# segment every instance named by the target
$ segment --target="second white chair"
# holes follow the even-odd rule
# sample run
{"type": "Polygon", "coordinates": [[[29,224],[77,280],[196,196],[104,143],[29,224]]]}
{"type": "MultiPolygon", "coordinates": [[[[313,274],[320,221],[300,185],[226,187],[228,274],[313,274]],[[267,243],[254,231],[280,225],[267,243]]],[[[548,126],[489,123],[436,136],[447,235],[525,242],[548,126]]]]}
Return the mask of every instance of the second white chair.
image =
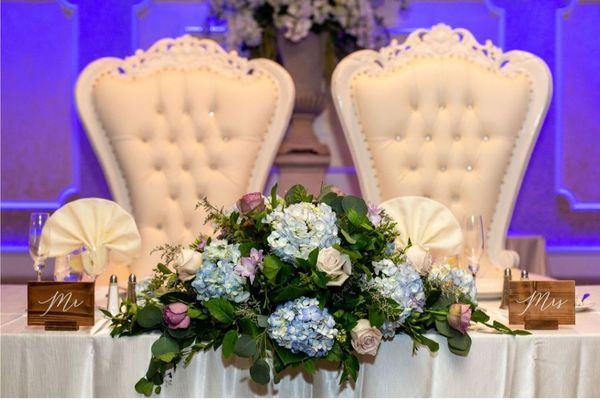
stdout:
{"type": "Polygon", "coordinates": [[[488,267],[514,267],[518,261],[517,253],[504,251],[504,242],[516,199],[529,158],[547,110],[551,92],[551,76],[546,64],[533,54],[520,51],[503,52],[488,41],[482,45],[466,30],[439,24],[430,30],[420,29],[410,34],[402,45],[394,41],[379,51],[366,50],[353,53],[338,64],[332,79],[334,101],[356,168],[361,189],[365,197],[376,203],[399,196],[414,195],[429,197],[448,206],[459,220],[470,214],[483,215],[489,259],[483,259],[483,274],[498,275],[498,271],[488,267]]]}

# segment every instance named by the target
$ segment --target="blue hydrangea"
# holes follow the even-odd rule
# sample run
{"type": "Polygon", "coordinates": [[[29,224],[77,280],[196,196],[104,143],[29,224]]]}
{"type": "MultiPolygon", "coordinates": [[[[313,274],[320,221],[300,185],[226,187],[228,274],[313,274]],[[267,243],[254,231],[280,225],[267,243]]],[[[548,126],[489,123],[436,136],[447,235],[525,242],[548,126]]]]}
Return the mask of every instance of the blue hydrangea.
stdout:
{"type": "Polygon", "coordinates": [[[446,264],[444,265],[434,265],[428,277],[428,279],[433,286],[442,290],[446,295],[455,297],[457,301],[460,295],[466,295],[472,302],[476,304],[476,288],[475,281],[470,273],[460,268],[453,268],[446,264]]]}
{"type": "Polygon", "coordinates": [[[413,311],[421,312],[425,304],[425,295],[423,283],[419,274],[415,268],[409,264],[403,264],[397,265],[387,258],[377,262],[373,262],[374,272],[373,278],[365,282],[365,288],[369,288],[376,289],[383,297],[395,300],[399,305],[402,311],[398,320],[393,322],[388,322],[388,326],[386,330],[394,329],[404,323],[413,311]]]}
{"type": "Polygon", "coordinates": [[[275,311],[268,317],[268,334],[277,344],[296,353],[302,352],[311,357],[320,357],[326,355],[332,348],[338,332],[334,327],[335,321],[326,308],[321,310],[317,299],[304,297],[300,297],[282,304],[278,305],[275,311]]]}
{"type": "Polygon", "coordinates": [[[195,279],[192,283],[192,287],[197,291],[197,300],[204,301],[214,298],[224,298],[237,303],[246,302],[251,294],[246,289],[245,283],[247,278],[243,277],[233,270],[239,262],[241,255],[238,244],[229,244],[224,240],[213,240],[205,249],[203,253],[203,261],[202,266],[197,273],[195,279]]]}
{"type": "Polygon", "coordinates": [[[336,221],[336,214],[327,204],[321,203],[317,205],[306,202],[291,205],[285,208],[280,205],[264,218],[263,222],[271,224],[272,231],[267,240],[274,254],[285,261],[292,262],[297,258],[306,259],[312,250],[326,248],[340,243],[336,221]]]}

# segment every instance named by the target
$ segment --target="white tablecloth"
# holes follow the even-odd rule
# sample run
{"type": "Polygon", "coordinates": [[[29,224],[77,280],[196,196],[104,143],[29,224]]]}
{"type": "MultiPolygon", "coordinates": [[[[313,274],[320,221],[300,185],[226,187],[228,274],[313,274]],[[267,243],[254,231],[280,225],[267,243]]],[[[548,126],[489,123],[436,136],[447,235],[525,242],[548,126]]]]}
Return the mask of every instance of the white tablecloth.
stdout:
{"type": "MultiPolygon", "coordinates": [[[[376,358],[364,357],[357,385],[339,388],[339,373],[333,369],[320,370],[313,378],[299,371],[288,373],[279,384],[262,387],[251,382],[247,371],[238,368],[244,362],[223,360],[220,351],[197,354],[190,367],[178,367],[171,384],[164,384],[161,397],[251,397],[261,395],[284,397],[457,397],[600,397],[600,286],[578,287],[578,293],[590,292],[597,305],[594,310],[577,314],[577,325],[561,327],[559,331],[537,331],[531,336],[522,337],[472,332],[473,342],[470,355],[465,358],[451,354],[440,337],[441,348],[439,354],[431,354],[424,347],[413,357],[410,338],[398,335],[394,341],[383,343],[376,358]]],[[[0,348],[1,354],[1,397],[140,397],[133,389],[136,382],[146,371],[150,357],[150,346],[158,335],[146,335],[130,338],[111,338],[105,328],[94,334],[89,327],[76,332],[45,332],[42,327],[26,327],[25,306],[25,286],[5,286],[0,287],[2,299],[0,348]]],[[[498,302],[485,302],[482,306],[492,310],[498,302]]],[[[104,292],[98,287],[97,292],[100,301],[104,292]]]]}

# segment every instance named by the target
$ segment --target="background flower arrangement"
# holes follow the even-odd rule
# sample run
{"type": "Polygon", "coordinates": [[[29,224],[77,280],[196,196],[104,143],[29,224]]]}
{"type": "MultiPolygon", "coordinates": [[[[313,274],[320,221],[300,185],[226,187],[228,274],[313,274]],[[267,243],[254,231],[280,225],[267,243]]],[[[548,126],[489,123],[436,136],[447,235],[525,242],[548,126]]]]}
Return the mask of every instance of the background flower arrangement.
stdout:
{"type": "Polygon", "coordinates": [[[439,343],[424,335],[431,329],[446,337],[450,352],[467,356],[471,342],[467,330],[471,322],[479,322],[508,334],[527,334],[523,331],[513,331],[498,322],[488,323],[489,317],[476,307],[474,282],[471,276],[464,271],[444,265],[431,265],[421,257],[408,258],[403,249],[395,248],[396,231],[394,222],[380,209],[354,196],[343,196],[324,188],[316,198],[299,185],[291,188],[283,199],[276,196],[276,186],[268,199],[257,193],[247,194],[238,201],[236,208],[226,212],[217,209],[205,200],[201,204],[219,234],[213,238],[200,236],[187,249],[166,245],[162,247],[164,262],[158,265],[142,299],[136,304],[124,302],[119,315],[112,316],[113,336],[135,335],[158,330],[162,334],[151,347],[152,357],[146,375],[137,382],[135,390],[146,395],[160,392],[165,376],[182,360],[186,365],[198,351],[221,348],[225,358],[235,355],[250,359],[250,377],[259,384],[266,384],[287,368],[301,366],[309,373],[315,373],[319,361],[333,362],[341,369],[340,383],[357,379],[359,364],[357,354],[376,355],[383,338],[391,339],[398,334],[408,334],[413,340],[415,352],[420,344],[438,352],[439,343]]]}
{"type": "MultiPolygon", "coordinates": [[[[384,0],[308,0],[304,1],[284,0],[211,0],[211,11],[214,16],[227,21],[227,42],[230,47],[249,50],[253,56],[277,59],[276,34],[281,31],[285,38],[293,42],[299,42],[311,32],[319,34],[323,32],[327,33],[326,55],[328,67],[332,72],[335,61],[358,49],[378,47],[390,40],[383,23],[383,17],[378,14],[385,2],[384,0]]],[[[406,7],[406,0],[396,0],[401,10],[406,7]]]]}

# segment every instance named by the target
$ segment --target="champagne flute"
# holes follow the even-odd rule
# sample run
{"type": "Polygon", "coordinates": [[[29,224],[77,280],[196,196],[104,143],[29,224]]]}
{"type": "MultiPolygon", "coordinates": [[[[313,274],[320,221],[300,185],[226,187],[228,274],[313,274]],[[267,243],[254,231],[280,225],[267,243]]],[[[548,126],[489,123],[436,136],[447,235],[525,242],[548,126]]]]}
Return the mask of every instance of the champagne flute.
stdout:
{"type": "Polygon", "coordinates": [[[464,227],[464,249],[468,262],[468,268],[474,279],[480,267],[479,262],[484,250],[484,237],[483,218],[479,215],[470,215],[465,218],[464,227]]]}
{"type": "Polygon", "coordinates": [[[49,250],[47,245],[42,243],[42,235],[43,229],[49,217],[49,213],[33,213],[30,215],[29,232],[29,253],[34,262],[33,267],[37,274],[37,281],[40,282],[42,277],[42,270],[44,269],[49,250]]]}

